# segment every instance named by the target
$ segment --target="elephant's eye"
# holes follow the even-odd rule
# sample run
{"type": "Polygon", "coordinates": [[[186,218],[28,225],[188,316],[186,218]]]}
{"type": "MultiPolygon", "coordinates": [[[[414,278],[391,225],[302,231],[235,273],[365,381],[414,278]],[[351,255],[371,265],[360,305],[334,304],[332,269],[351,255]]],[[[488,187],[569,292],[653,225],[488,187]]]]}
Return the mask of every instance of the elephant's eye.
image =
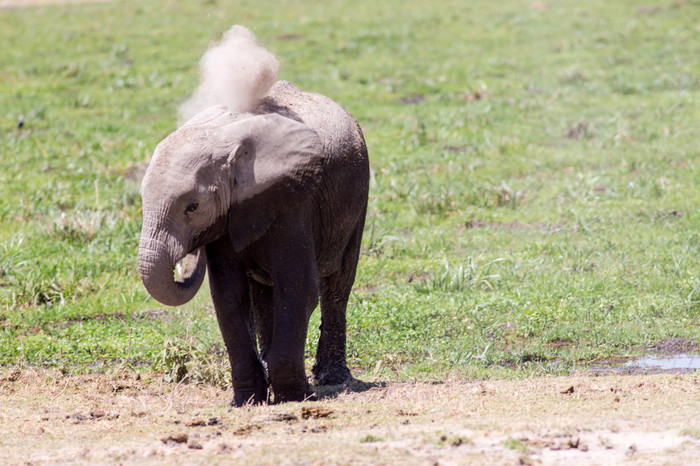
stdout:
{"type": "Polygon", "coordinates": [[[198,208],[198,203],[196,202],[191,202],[187,207],[185,211],[186,214],[191,214],[195,212],[198,208]]]}

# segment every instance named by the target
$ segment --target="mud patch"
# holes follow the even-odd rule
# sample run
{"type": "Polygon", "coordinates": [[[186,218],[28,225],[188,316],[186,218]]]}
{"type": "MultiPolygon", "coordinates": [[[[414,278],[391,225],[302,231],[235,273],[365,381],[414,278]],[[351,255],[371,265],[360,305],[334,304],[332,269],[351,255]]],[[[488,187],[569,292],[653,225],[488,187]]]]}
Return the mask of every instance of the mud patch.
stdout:
{"type": "Polygon", "coordinates": [[[510,222],[506,222],[486,221],[472,217],[464,222],[464,227],[467,229],[489,228],[498,229],[509,231],[516,230],[537,230],[549,233],[555,233],[564,230],[564,226],[560,225],[547,223],[538,223],[528,224],[516,221],[510,222]]]}
{"type": "Polygon", "coordinates": [[[685,338],[669,338],[664,340],[663,340],[652,347],[650,352],[661,354],[670,354],[685,353],[698,352],[699,349],[692,340],[685,338]]]}
{"type": "Polygon", "coordinates": [[[312,406],[308,407],[303,407],[301,411],[301,417],[304,419],[310,419],[308,418],[316,419],[329,417],[333,412],[332,410],[317,406],[312,406]]]}
{"type": "Polygon", "coordinates": [[[399,98],[395,100],[396,103],[404,105],[415,104],[423,103],[425,100],[425,96],[418,94],[414,95],[411,95],[399,98]]]}
{"type": "Polygon", "coordinates": [[[172,321],[176,318],[165,309],[161,308],[154,308],[156,309],[143,310],[136,313],[135,314],[136,317],[146,320],[167,322],[172,321]]]}
{"type": "Polygon", "coordinates": [[[304,38],[304,36],[297,34],[281,34],[277,36],[276,37],[277,40],[286,41],[296,41],[300,40],[304,38]]]}
{"type": "MultiPolygon", "coordinates": [[[[133,312],[130,316],[120,312],[112,314],[97,314],[88,316],[84,316],[74,319],[67,319],[59,324],[65,327],[70,327],[76,325],[80,325],[87,322],[104,322],[112,320],[117,320],[124,321],[130,318],[134,319],[151,321],[168,322],[173,320],[176,318],[174,313],[169,313],[166,309],[158,308],[133,312]]],[[[36,328],[36,332],[41,331],[42,329],[36,328]]]]}

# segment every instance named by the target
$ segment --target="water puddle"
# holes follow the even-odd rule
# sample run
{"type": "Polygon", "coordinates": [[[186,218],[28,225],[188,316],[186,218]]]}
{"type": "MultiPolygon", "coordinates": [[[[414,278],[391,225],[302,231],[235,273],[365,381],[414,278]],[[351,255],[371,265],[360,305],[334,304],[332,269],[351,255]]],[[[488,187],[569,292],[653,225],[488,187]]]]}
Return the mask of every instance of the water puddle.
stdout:
{"type": "Polygon", "coordinates": [[[671,373],[687,373],[696,371],[700,371],[700,353],[690,352],[689,353],[667,354],[652,354],[637,358],[631,359],[626,359],[608,360],[600,361],[591,367],[591,371],[596,374],[648,374],[671,373]]]}
{"type": "Polygon", "coordinates": [[[677,370],[700,370],[700,354],[686,353],[681,354],[669,355],[655,355],[643,357],[626,362],[626,367],[654,368],[662,371],[677,370]]]}

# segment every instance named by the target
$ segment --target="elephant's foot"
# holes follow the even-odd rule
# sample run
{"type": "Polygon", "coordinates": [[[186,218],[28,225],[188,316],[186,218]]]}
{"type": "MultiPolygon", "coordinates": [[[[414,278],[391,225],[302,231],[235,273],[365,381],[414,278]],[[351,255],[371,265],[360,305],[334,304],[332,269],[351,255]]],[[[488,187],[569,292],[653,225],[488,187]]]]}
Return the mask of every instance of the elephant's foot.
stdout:
{"type": "Polygon", "coordinates": [[[234,387],[234,397],[232,403],[233,407],[239,407],[247,405],[257,405],[269,403],[269,390],[267,384],[259,383],[251,387],[234,387]]]}
{"type": "Polygon", "coordinates": [[[336,385],[342,385],[352,380],[352,376],[350,371],[344,361],[340,361],[332,364],[322,365],[318,362],[314,365],[313,372],[316,384],[321,386],[336,385]]]}
{"type": "Polygon", "coordinates": [[[289,402],[314,401],[318,399],[307,382],[304,378],[303,383],[286,381],[288,383],[272,383],[272,389],[274,396],[274,404],[289,402]]]}
{"type": "Polygon", "coordinates": [[[274,398],[274,403],[278,403],[294,401],[302,401],[311,399],[315,395],[308,382],[305,372],[303,363],[303,352],[299,353],[301,357],[292,359],[286,355],[281,356],[273,351],[270,351],[267,356],[268,370],[268,375],[274,398]]]}

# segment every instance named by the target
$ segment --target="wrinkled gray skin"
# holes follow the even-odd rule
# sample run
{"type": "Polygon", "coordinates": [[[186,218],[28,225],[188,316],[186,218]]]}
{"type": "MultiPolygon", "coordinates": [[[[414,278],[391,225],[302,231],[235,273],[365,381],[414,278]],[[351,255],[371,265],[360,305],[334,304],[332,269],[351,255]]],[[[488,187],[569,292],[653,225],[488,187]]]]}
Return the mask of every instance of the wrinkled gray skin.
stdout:
{"type": "Polygon", "coordinates": [[[197,293],[207,268],[217,318],[231,363],[235,405],[270,402],[268,386],[272,387],[275,402],[302,400],[312,395],[304,370],[304,350],[309,318],[320,298],[322,319],[320,336],[313,373],[318,385],[341,384],[351,377],[346,364],[346,306],[355,276],[367,204],[369,169],[366,146],[358,123],[336,103],[321,95],[301,91],[283,81],[277,82],[252,114],[233,114],[218,106],[205,110],[161,142],[157,147],[142,184],[143,224],[139,250],[139,270],[145,287],[154,298],[167,305],[182,305],[197,293]],[[174,268],[187,255],[182,278],[174,279],[174,268]]]}

